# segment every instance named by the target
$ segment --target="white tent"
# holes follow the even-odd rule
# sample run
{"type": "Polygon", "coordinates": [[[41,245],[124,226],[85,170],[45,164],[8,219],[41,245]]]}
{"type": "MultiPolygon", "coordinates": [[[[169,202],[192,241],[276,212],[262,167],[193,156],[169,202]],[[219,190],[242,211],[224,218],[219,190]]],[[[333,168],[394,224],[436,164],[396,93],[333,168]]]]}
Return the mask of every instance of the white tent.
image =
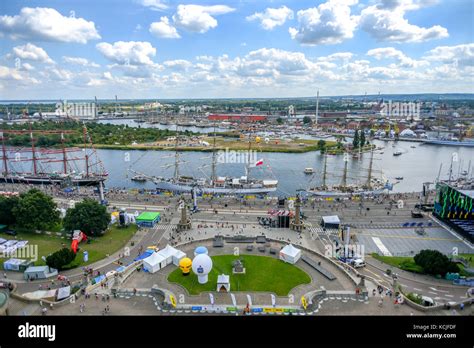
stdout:
{"type": "Polygon", "coordinates": [[[323,227],[330,228],[339,228],[340,222],[341,224],[339,217],[336,215],[332,215],[334,216],[323,216],[322,219],[322,223],[323,227]]]}
{"type": "Polygon", "coordinates": [[[179,261],[187,255],[180,250],[176,249],[169,245],[168,245],[163,249],[154,253],[148,257],[143,260],[143,264],[145,269],[149,271],[150,273],[154,273],[172,263],[177,266],[179,265],[179,261]]]}
{"type": "Polygon", "coordinates": [[[180,260],[186,257],[186,253],[180,250],[176,250],[176,252],[173,256],[172,259],[173,259],[172,261],[175,266],[179,266],[179,264],[180,260]]]}
{"type": "Polygon", "coordinates": [[[158,253],[153,253],[148,257],[144,259],[143,260],[143,266],[148,272],[153,273],[157,272],[159,270],[167,265],[166,260],[166,258],[162,255],[158,253]]]}
{"type": "Polygon", "coordinates": [[[217,284],[217,292],[230,292],[230,279],[229,275],[221,274],[222,275],[218,275],[217,284]]]}
{"type": "Polygon", "coordinates": [[[291,264],[294,264],[300,259],[301,255],[301,250],[296,248],[291,244],[287,244],[284,248],[280,250],[279,259],[291,264]]]}

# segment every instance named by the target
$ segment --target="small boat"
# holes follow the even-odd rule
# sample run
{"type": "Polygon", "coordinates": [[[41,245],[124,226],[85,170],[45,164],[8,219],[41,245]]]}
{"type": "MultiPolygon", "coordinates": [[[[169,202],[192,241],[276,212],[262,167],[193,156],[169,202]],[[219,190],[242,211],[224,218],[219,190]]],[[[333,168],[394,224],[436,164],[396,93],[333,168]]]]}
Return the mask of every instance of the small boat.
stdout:
{"type": "Polygon", "coordinates": [[[305,175],[306,174],[312,174],[314,173],[314,169],[310,167],[306,168],[304,170],[305,175]]]}
{"type": "Polygon", "coordinates": [[[398,150],[393,152],[393,156],[399,156],[403,153],[402,152],[398,150]]]}
{"type": "Polygon", "coordinates": [[[146,182],[147,180],[148,179],[144,176],[140,175],[136,175],[132,177],[131,180],[137,182],[146,182]]]}
{"type": "Polygon", "coordinates": [[[394,178],[397,180],[402,180],[405,178],[401,176],[399,176],[394,178]]]}

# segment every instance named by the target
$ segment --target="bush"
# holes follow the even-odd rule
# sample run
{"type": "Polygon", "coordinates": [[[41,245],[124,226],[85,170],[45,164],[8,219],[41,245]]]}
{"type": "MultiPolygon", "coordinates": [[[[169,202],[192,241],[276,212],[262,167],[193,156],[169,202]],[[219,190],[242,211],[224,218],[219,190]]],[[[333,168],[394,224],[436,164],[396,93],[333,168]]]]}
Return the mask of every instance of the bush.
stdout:
{"type": "Polygon", "coordinates": [[[415,293],[409,293],[405,296],[409,299],[413,302],[414,302],[421,305],[422,304],[422,300],[421,296],[415,293]]]}
{"type": "Polygon", "coordinates": [[[415,254],[414,260],[417,265],[421,266],[426,273],[433,275],[438,275],[445,276],[449,272],[459,272],[458,266],[447,257],[447,256],[436,250],[421,250],[416,256],[415,254]]]}
{"type": "Polygon", "coordinates": [[[63,248],[50,255],[46,257],[46,263],[50,268],[54,268],[60,270],[61,270],[75,259],[76,255],[73,251],[67,248],[63,248]]]}

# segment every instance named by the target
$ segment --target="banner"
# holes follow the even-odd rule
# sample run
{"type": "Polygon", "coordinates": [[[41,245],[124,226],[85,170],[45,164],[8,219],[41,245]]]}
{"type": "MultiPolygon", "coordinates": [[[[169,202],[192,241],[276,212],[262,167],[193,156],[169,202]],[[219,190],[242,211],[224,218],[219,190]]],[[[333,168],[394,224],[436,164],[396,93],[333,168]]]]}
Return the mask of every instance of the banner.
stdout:
{"type": "Polygon", "coordinates": [[[271,299],[273,308],[276,304],[276,298],[274,294],[271,294],[271,299]]]}
{"type": "Polygon", "coordinates": [[[236,300],[235,295],[231,293],[230,295],[232,300],[233,306],[236,307],[237,307],[237,303],[236,300]]]}
{"type": "Polygon", "coordinates": [[[214,305],[214,298],[213,294],[209,293],[209,296],[211,305],[214,305]]]}
{"type": "Polygon", "coordinates": [[[177,307],[175,306],[177,305],[175,297],[173,295],[169,295],[170,301],[173,307],[177,307]]]}
{"type": "Polygon", "coordinates": [[[252,300],[250,295],[249,294],[245,295],[247,296],[247,301],[249,306],[252,306],[252,300]]]}

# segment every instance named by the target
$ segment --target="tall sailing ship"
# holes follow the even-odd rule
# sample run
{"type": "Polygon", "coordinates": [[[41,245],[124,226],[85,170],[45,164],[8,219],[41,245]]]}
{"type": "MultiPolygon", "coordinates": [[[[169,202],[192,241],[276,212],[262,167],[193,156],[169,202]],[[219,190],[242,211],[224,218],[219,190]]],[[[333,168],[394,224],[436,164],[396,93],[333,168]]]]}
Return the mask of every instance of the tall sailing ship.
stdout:
{"type": "MultiPolygon", "coordinates": [[[[248,154],[245,166],[245,175],[239,177],[217,176],[216,136],[214,126],[214,131],[211,170],[211,174],[209,178],[195,178],[191,176],[185,176],[180,174],[180,164],[185,163],[180,161],[180,155],[178,151],[179,137],[176,135],[175,147],[174,164],[164,166],[167,167],[174,166],[174,175],[170,178],[151,176],[131,170],[135,173],[146,177],[155,184],[157,189],[166,191],[179,192],[191,192],[195,190],[202,193],[209,194],[265,194],[277,191],[278,180],[270,179],[259,179],[251,177],[251,169],[263,164],[262,160],[251,163],[251,137],[249,134],[249,141],[248,154]]],[[[207,164],[199,168],[202,169],[209,166],[207,164]]]]}
{"type": "Polygon", "coordinates": [[[99,186],[107,179],[108,174],[105,170],[94,148],[89,134],[85,125],[83,127],[84,148],[65,147],[64,135],[74,133],[74,131],[62,130],[33,130],[30,123],[30,130],[0,130],[0,137],[2,149],[1,156],[2,169],[0,177],[0,182],[7,183],[71,186],[99,186]],[[37,146],[37,135],[60,135],[60,148],[41,147],[37,146]],[[30,147],[7,146],[8,136],[28,135],[30,139],[30,147]],[[25,169],[27,162],[31,162],[31,169],[25,169]],[[60,164],[59,168],[53,168],[55,163],[60,164]],[[83,162],[82,166],[77,164],[83,162]]]}
{"type": "Polygon", "coordinates": [[[371,155],[367,178],[365,179],[365,183],[361,184],[357,183],[348,183],[348,166],[349,156],[344,157],[344,169],[342,175],[342,179],[340,185],[327,185],[327,153],[325,153],[322,180],[322,185],[308,189],[307,193],[314,196],[327,197],[339,197],[362,196],[371,196],[385,193],[393,189],[393,184],[392,184],[382,176],[379,178],[374,177],[373,172],[373,160],[374,152],[372,148],[371,155]]]}

